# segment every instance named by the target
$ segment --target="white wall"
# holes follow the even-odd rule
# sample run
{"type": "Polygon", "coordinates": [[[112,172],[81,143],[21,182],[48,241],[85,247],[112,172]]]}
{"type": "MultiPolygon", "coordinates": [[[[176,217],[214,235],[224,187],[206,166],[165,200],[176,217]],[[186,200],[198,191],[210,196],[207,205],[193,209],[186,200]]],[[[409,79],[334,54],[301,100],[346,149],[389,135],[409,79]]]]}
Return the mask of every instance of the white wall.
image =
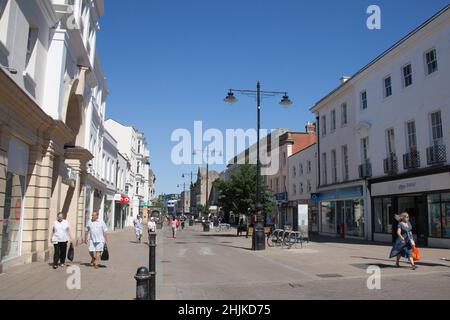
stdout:
{"type": "Polygon", "coordinates": [[[444,139],[444,143],[447,148],[447,163],[450,163],[450,91],[448,87],[450,80],[450,10],[448,12],[413,37],[378,63],[365,72],[355,80],[355,92],[358,93],[364,89],[368,91],[368,109],[363,111],[356,107],[357,121],[366,121],[372,125],[369,131],[370,145],[370,157],[372,165],[373,177],[384,176],[383,159],[387,158],[386,130],[394,127],[395,135],[395,145],[398,162],[399,173],[405,172],[403,165],[403,154],[407,153],[406,122],[415,119],[418,149],[420,153],[421,167],[427,167],[427,160],[426,149],[432,145],[430,118],[430,113],[439,110],[441,111],[444,139]],[[426,75],[425,52],[432,48],[436,48],[438,63],[438,71],[430,75],[426,75]],[[402,73],[402,66],[411,62],[413,71],[413,86],[403,88],[402,73]],[[388,74],[392,77],[393,89],[393,96],[384,99],[383,90],[383,80],[388,74]]]}
{"type": "Polygon", "coordinates": [[[288,197],[289,201],[302,200],[309,200],[311,197],[311,193],[315,193],[317,189],[317,172],[316,168],[317,158],[317,143],[289,157],[288,164],[289,171],[288,172],[288,197]],[[311,170],[309,173],[307,164],[309,160],[311,164],[311,170]],[[300,193],[300,184],[303,184],[303,193],[300,193]],[[311,191],[308,191],[308,180],[311,185],[311,191]],[[300,165],[303,165],[303,174],[301,174],[300,165]],[[294,183],[296,186],[296,191],[294,194],[294,183]]]}

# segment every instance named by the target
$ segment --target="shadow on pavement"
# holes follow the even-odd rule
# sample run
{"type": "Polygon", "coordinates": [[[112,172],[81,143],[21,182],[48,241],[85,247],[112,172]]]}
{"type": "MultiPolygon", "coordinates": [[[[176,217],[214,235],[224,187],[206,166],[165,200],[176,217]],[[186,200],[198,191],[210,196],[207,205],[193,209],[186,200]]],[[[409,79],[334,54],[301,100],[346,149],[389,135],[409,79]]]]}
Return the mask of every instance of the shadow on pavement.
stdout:
{"type": "Polygon", "coordinates": [[[390,247],[393,244],[387,243],[379,242],[364,240],[354,239],[342,238],[330,236],[326,236],[314,234],[310,234],[310,242],[323,243],[327,243],[348,244],[352,244],[365,245],[372,246],[374,245],[390,247]]]}
{"type": "MultiPolygon", "coordinates": [[[[450,268],[450,266],[446,264],[439,263],[423,262],[419,261],[414,263],[418,266],[437,267],[445,267],[450,268]]],[[[393,262],[391,263],[393,264],[388,266],[395,267],[395,259],[383,259],[370,257],[356,256],[351,256],[352,258],[356,258],[369,260],[382,261],[393,262]]],[[[377,264],[367,264],[367,266],[372,265],[379,265],[377,264]]]]}

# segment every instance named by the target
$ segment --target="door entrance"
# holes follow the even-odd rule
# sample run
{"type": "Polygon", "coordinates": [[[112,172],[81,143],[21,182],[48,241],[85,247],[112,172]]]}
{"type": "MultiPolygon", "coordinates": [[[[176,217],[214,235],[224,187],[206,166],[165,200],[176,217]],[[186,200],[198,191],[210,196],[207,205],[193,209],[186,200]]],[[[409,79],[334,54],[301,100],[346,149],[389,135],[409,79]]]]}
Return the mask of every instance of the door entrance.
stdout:
{"type": "Polygon", "coordinates": [[[410,221],[413,228],[413,233],[416,238],[418,245],[423,246],[427,246],[428,230],[428,220],[427,199],[425,195],[419,194],[418,195],[398,196],[398,213],[407,212],[410,217],[410,221]]]}

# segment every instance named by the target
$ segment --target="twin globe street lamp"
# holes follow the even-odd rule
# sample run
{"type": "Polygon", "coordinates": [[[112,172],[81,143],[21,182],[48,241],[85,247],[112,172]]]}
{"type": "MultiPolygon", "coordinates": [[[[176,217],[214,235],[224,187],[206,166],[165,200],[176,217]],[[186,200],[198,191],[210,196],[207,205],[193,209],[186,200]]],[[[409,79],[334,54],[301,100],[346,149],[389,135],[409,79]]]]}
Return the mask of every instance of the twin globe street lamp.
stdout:
{"type": "Polygon", "coordinates": [[[261,174],[260,151],[260,121],[261,99],[263,97],[283,96],[279,104],[287,108],[293,104],[286,92],[270,91],[262,91],[261,88],[260,82],[258,81],[256,90],[252,90],[230,89],[224,101],[231,104],[235,103],[239,100],[235,97],[235,93],[250,96],[256,97],[257,103],[257,169],[256,192],[256,202],[255,206],[256,210],[256,221],[252,237],[252,250],[265,250],[264,216],[262,215],[261,192],[261,174]]]}

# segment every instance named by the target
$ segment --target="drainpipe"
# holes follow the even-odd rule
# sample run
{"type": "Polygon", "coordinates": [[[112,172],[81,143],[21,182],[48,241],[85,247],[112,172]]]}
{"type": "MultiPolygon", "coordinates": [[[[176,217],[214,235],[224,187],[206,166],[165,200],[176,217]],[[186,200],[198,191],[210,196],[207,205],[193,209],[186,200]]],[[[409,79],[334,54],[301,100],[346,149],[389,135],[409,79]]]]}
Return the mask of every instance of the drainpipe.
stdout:
{"type": "MultiPolygon", "coordinates": [[[[316,123],[317,143],[317,174],[318,174],[317,178],[318,184],[317,189],[319,189],[321,185],[321,163],[320,142],[320,116],[321,115],[317,114],[316,119],[316,123]]],[[[322,233],[321,232],[322,227],[321,223],[322,219],[321,215],[322,215],[321,211],[320,202],[321,201],[317,200],[317,207],[318,213],[317,211],[318,217],[318,234],[322,233]]]]}
{"type": "Polygon", "coordinates": [[[316,128],[317,134],[317,148],[318,152],[317,159],[318,164],[317,168],[318,178],[318,187],[322,186],[321,185],[321,162],[320,143],[320,118],[319,114],[316,118],[316,122],[317,124],[316,128]]]}

